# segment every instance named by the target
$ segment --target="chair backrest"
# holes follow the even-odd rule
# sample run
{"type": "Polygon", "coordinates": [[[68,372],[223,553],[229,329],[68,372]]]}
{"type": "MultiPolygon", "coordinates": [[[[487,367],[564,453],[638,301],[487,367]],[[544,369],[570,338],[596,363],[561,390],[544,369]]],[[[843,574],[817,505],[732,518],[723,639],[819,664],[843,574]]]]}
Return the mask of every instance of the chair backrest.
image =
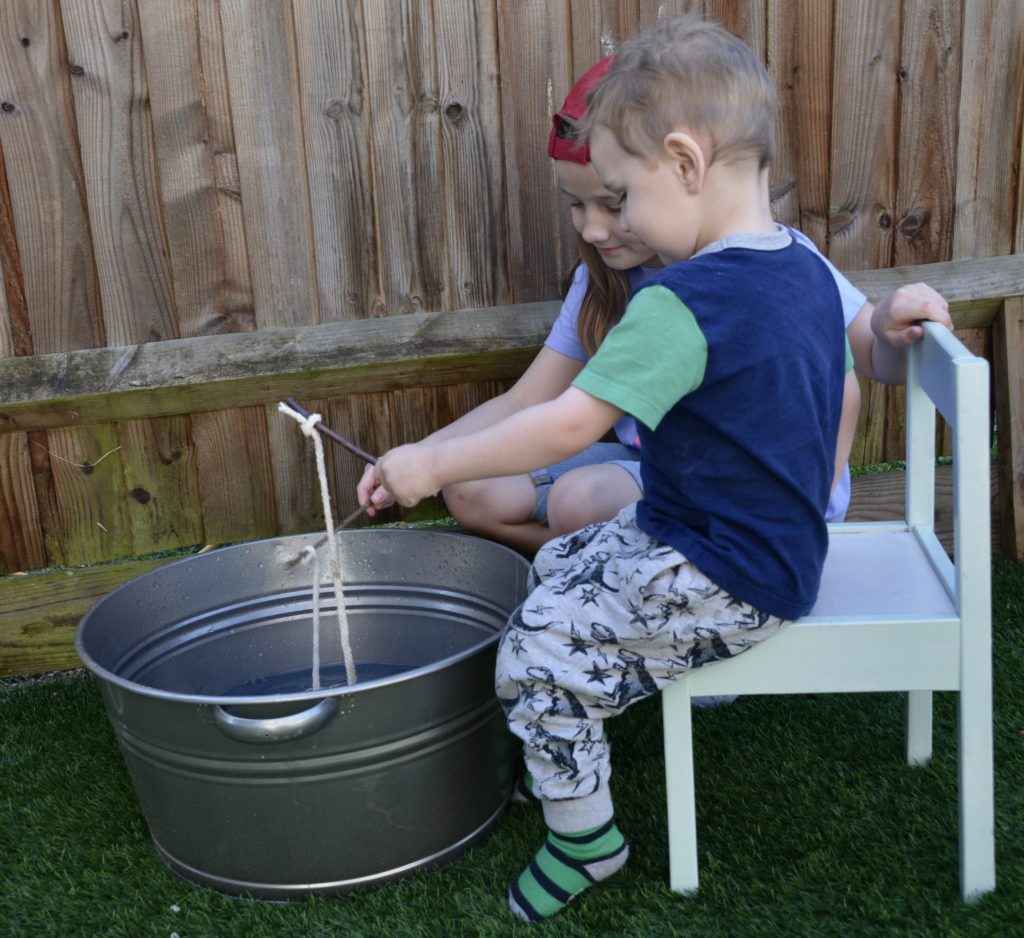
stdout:
{"type": "Polygon", "coordinates": [[[925,337],[909,349],[906,410],[907,428],[907,523],[927,545],[930,555],[962,617],[965,630],[965,651],[970,657],[989,654],[989,628],[991,596],[990,441],[992,423],[989,408],[989,362],[971,353],[950,331],[935,323],[924,323],[925,337]],[[954,558],[951,564],[930,533],[934,528],[935,418],[936,408],[950,426],[953,439],[953,496],[954,558]],[[966,650],[973,640],[977,647],[966,650]]]}

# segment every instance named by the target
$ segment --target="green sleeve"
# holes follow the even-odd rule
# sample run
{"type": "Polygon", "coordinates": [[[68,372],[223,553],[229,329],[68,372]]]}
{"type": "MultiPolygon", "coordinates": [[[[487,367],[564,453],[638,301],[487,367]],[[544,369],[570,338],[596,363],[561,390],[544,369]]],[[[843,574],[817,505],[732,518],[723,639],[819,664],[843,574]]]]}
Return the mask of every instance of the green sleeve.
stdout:
{"type": "Polygon", "coordinates": [[[629,304],[621,321],[611,329],[597,351],[573,382],[574,386],[621,409],[653,430],[669,410],[684,396],[699,387],[704,377],[707,360],[707,342],[690,309],[670,290],[660,285],[642,289],[629,304]]]}

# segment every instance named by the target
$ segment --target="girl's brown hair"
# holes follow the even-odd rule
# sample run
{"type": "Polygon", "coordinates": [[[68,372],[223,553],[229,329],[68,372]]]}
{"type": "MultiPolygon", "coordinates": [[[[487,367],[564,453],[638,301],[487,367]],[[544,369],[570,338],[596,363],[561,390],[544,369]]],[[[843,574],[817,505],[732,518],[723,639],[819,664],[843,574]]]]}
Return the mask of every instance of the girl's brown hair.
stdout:
{"type": "Polygon", "coordinates": [[[593,356],[612,326],[622,318],[631,293],[631,286],[626,272],[612,269],[603,261],[595,248],[577,235],[579,259],[567,276],[563,284],[563,298],[566,294],[581,263],[586,266],[589,277],[587,287],[580,308],[577,321],[577,332],[582,345],[588,356],[593,356]]]}

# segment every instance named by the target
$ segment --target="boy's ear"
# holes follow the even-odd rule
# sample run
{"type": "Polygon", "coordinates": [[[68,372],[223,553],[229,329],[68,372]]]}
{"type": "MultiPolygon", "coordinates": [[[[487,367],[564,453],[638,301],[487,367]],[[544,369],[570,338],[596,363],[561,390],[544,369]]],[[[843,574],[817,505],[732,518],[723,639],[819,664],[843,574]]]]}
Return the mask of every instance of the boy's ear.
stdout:
{"type": "Polygon", "coordinates": [[[666,135],[663,142],[665,152],[674,165],[681,182],[691,194],[697,194],[701,189],[707,166],[703,150],[697,140],[691,135],[683,131],[676,131],[666,135]]]}

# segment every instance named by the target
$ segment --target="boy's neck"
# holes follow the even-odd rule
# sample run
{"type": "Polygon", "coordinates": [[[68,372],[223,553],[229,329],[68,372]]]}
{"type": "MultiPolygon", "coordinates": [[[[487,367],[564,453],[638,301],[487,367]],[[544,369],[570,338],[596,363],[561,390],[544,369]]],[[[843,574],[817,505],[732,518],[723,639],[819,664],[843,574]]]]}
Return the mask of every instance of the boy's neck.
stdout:
{"type": "Polygon", "coordinates": [[[714,163],[707,171],[701,196],[708,207],[696,251],[714,242],[734,235],[776,231],[777,226],[771,214],[767,169],[758,170],[747,162],[732,163],[714,163]]]}

